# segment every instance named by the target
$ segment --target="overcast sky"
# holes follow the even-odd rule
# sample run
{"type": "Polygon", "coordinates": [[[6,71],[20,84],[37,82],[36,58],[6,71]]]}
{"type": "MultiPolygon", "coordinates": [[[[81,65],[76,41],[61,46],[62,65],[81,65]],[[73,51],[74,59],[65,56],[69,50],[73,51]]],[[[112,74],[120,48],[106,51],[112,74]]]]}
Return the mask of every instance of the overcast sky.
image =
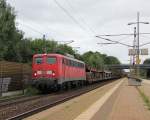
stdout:
{"type": "MultiPolygon", "coordinates": [[[[7,0],[15,9],[17,17],[16,21],[18,24],[18,28],[25,32],[25,37],[30,37],[37,38],[42,37],[42,34],[46,34],[47,40],[52,38],[59,41],[64,41],[73,40],[76,42],[69,44],[73,47],[79,47],[78,52],[82,54],[83,53],[90,50],[94,51],[98,51],[105,54],[115,56],[119,58],[122,63],[129,63],[128,51],[128,47],[120,45],[107,45],[105,46],[97,45],[97,43],[101,43],[108,42],[101,39],[96,38],[95,35],[109,34],[132,33],[135,25],[128,26],[127,23],[136,21],[136,17],[138,10],[140,13],[140,21],[150,22],[150,0],[56,0],[75,20],[73,20],[56,4],[55,0],[7,0]]],[[[106,37],[114,40],[121,41],[121,42],[132,45],[133,40],[133,36],[123,36],[119,37],[106,37]]],[[[150,41],[150,35],[140,35],[140,44],[145,43],[150,41]]],[[[140,32],[150,32],[150,24],[148,25],[140,24],[140,32]]],[[[142,61],[146,58],[150,56],[142,57],[142,61]]],[[[148,45],[143,47],[147,49],[150,45],[148,45]]]]}

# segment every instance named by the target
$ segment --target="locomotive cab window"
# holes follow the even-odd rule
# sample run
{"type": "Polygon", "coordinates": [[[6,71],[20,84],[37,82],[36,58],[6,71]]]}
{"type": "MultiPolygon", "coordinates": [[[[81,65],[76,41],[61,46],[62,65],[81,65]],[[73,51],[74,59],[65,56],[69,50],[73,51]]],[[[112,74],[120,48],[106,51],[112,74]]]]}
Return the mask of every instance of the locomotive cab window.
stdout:
{"type": "Polygon", "coordinates": [[[42,57],[36,57],[35,60],[35,64],[42,64],[42,57]]]}
{"type": "Polygon", "coordinates": [[[47,57],[47,63],[50,64],[55,64],[56,62],[56,58],[54,57],[47,57]]]}

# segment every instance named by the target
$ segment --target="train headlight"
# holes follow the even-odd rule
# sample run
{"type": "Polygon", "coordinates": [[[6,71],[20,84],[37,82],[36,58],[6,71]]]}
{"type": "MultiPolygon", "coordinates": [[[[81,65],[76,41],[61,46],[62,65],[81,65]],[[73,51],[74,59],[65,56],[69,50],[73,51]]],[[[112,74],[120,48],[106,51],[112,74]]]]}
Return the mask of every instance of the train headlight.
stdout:
{"type": "Polygon", "coordinates": [[[53,70],[52,76],[54,77],[56,75],[54,71],[53,70]]]}
{"type": "Polygon", "coordinates": [[[34,74],[34,77],[37,77],[37,72],[34,72],[33,76],[34,74]]]}

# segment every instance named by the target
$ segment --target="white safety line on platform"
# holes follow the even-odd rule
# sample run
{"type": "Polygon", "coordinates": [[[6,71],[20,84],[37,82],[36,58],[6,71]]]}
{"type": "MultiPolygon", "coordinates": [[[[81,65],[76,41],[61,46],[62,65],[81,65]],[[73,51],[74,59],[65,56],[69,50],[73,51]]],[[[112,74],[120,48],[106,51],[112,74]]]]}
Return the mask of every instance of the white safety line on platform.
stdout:
{"type": "Polygon", "coordinates": [[[85,111],[82,113],[76,118],[73,120],[90,120],[102,106],[109,98],[117,89],[123,82],[125,80],[121,80],[121,81],[106,93],[103,97],[98,100],[85,111]]]}

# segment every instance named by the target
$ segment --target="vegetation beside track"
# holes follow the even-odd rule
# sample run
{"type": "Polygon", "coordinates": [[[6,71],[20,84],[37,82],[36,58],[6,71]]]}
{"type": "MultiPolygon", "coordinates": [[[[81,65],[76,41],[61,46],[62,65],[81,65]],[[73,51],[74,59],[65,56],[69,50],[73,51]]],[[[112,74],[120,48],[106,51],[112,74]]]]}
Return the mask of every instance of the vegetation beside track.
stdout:
{"type": "Polygon", "coordinates": [[[24,95],[27,96],[31,96],[36,95],[41,93],[39,90],[31,86],[28,86],[25,90],[25,91],[24,95]]]}
{"type": "Polygon", "coordinates": [[[140,94],[140,95],[142,98],[144,102],[148,109],[149,111],[150,109],[150,101],[149,97],[145,94],[143,90],[138,87],[136,87],[138,91],[140,94]]]}
{"type": "Polygon", "coordinates": [[[33,96],[41,94],[41,93],[42,92],[37,89],[31,86],[27,86],[25,90],[24,89],[24,94],[23,92],[19,94],[7,96],[1,96],[0,99],[0,103],[3,102],[17,99],[25,97],[33,96]]]}

